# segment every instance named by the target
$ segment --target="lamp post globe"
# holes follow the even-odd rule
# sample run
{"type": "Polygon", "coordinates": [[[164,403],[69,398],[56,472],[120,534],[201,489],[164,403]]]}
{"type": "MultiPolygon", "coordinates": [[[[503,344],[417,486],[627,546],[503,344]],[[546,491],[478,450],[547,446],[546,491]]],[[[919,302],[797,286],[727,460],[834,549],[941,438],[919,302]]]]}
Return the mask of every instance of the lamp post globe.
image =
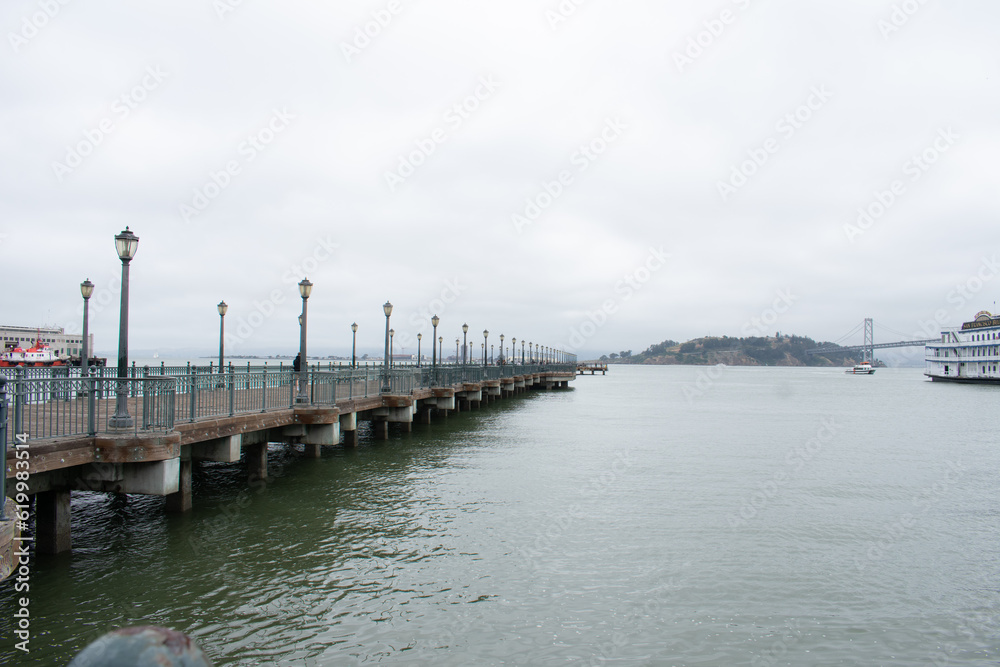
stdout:
{"type": "Polygon", "coordinates": [[[109,427],[113,429],[124,429],[131,428],[134,422],[128,411],[128,393],[127,389],[128,369],[128,346],[129,270],[130,262],[136,254],[139,239],[127,226],[125,230],[115,236],[116,251],[122,263],[122,282],[120,306],[119,339],[118,380],[116,388],[116,406],[115,413],[109,420],[109,427]]]}

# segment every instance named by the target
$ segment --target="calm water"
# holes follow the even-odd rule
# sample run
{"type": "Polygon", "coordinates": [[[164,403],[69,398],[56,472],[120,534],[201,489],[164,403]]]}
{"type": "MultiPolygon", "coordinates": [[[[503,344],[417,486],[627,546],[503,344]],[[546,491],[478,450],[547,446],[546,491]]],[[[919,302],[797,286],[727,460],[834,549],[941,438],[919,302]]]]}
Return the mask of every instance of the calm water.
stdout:
{"type": "Polygon", "coordinates": [[[354,452],[331,447],[318,462],[273,445],[269,457],[275,478],[263,489],[248,489],[241,465],[203,464],[195,470],[195,510],[187,516],[165,515],[162,499],[74,494],[73,554],[35,560],[31,594],[33,640],[28,661],[11,649],[12,585],[0,585],[0,661],[9,664],[63,664],[84,645],[115,626],[151,623],[191,633],[218,665],[296,664],[477,665],[997,665],[1000,659],[1000,453],[997,444],[999,388],[931,384],[916,370],[879,370],[873,377],[850,377],[837,370],[752,368],[614,367],[608,376],[577,378],[571,391],[528,395],[377,443],[366,441],[354,452]]]}

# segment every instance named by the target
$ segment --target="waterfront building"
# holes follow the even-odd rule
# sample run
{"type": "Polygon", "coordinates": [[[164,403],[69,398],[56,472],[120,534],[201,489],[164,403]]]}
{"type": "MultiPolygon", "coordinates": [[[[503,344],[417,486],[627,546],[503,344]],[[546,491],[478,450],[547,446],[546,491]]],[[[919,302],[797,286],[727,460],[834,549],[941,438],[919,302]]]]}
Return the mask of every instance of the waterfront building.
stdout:
{"type": "MultiPolygon", "coordinates": [[[[4,350],[19,347],[26,349],[35,344],[38,340],[49,345],[53,353],[57,355],[79,356],[82,352],[82,334],[67,334],[63,328],[7,326],[3,325],[0,330],[4,350]]],[[[92,332],[89,336],[89,345],[90,355],[93,356],[94,344],[92,332]]]]}

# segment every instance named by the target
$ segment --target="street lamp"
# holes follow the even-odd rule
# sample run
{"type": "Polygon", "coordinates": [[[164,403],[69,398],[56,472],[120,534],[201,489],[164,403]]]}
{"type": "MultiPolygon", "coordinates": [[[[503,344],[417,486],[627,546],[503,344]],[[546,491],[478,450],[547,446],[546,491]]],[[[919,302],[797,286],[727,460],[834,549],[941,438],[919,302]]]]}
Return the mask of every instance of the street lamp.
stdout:
{"type": "Polygon", "coordinates": [[[525,343],[523,339],[522,340],[522,348],[521,353],[522,351],[521,358],[521,364],[524,365],[525,363],[525,352],[524,347],[525,349],[525,343]]]}
{"type": "Polygon", "coordinates": [[[456,348],[455,365],[458,365],[459,350],[460,340],[459,338],[456,338],[456,348]]]}
{"type": "Polygon", "coordinates": [[[437,358],[436,354],[437,350],[433,345],[434,339],[437,338],[436,330],[438,325],[441,319],[435,314],[431,319],[432,327],[433,325],[432,344],[432,369],[436,370],[436,366],[437,358]]]}
{"type": "Polygon", "coordinates": [[[488,341],[488,337],[489,333],[488,330],[484,330],[483,333],[484,337],[483,352],[483,365],[485,366],[487,365],[486,354],[486,345],[488,341]]]}
{"type": "Polygon", "coordinates": [[[516,337],[512,337],[511,354],[510,353],[511,360],[510,360],[512,364],[516,365],[516,337]]]}
{"type": "Polygon", "coordinates": [[[217,305],[217,309],[220,316],[220,331],[219,354],[219,370],[220,374],[223,373],[224,355],[224,318],[228,309],[228,305],[223,300],[217,305]]]}
{"type": "Polygon", "coordinates": [[[390,391],[389,376],[389,328],[390,318],[393,307],[391,303],[388,301],[383,305],[383,309],[386,319],[385,349],[384,356],[384,377],[382,391],[386,392],[390,391]]]}
{"type": "Polygon", "coordinates": [[[462,325],[463,336],[462,355],[462,360],[463,366],[466,365],[467,343],[467,335],[469,328],[468,324],[466,323],[462,325]]]}
{"type": "Polygon", "coordinates": [[[295,402],[300,403],[304,403],[309,402],[309,396],[306,390],[308,382],[307,341],[307,301],[311,293],[313,285],[306,277],[298,284],[302,302],[302,308],[300,332],[300,351],[299,392],[295,402]]]}
{"type": "Polygon", "coordinates": [[[418,344],[417,367],[419,368],[421,365],[421,354],[420,349],[421,347],[422,333],[417,333],[418,344]]]}
{"type": "Polygon", "coordinates": [[[504,344],[503,346],[505,336],[502,334],[499,336],[501,345],[500,346],[500,351],[499,360],[502,365],[504,362],[504,344]]]}
{"type": "Polygon", "coordinates": [[[494,359],[494,344],[490,344],[490,352],[489,361],[490,365],[493,365],[494,359]]]}
{"type": "Polygon", "coordinates": [[[352,334],[352,368],[356,368],[356,334],[358,330],[358,324],[353,322],[351,326],[352,334]]]}
{"type": "Polygon", "coordinates": [[[439,359],[443,362],[443,336],[439,336],[438,339],[438,355],[439,359]]]}
{"type": "Polygon", "coordinates": [[[116,408],[115,413],[109,420],[109,428],[132,428],[133,420],[128,411],[127,370],[128,346],[128,291],[129,265],[137,250],[139,238],[127,228],[115,237],[115,244],[117,253],[122,263],[122,281],[120,309],[118,379],[116,390],[116,408]]]}
{"type": "Polygon", "coordinates": [[[540,364],[541,362],[539,355],[539,352],[540,344],[535,343],[535,362],[533,363],[540,364]]]}
{"type": "Polygon", "coordinates": [[[80,286],[81,294],[84,300],[83,321],[83,332],[81,362],[81,377],[86,378],[89,374],[89,343],[88,339],[89,321],[89,302],[94,290],[94,284],[87,278],[80,286]]]}
{"type": "Polygon", "coordinates": [[[390,343],[389,352],[390,363],[389,364],[390,368],[394,367],[393,358],[393,347],[394,333],[394,329],[390,329],[389,334],[390,343]]]}

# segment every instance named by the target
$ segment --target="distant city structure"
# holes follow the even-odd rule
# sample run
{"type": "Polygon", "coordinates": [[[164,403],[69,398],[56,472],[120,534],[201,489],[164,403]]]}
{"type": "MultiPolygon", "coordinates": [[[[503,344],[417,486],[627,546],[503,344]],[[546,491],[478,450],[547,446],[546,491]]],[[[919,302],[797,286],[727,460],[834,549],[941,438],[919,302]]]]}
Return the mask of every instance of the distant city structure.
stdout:
{"type": "MultiPolygon", "coordinates": [[[[82,334],[66,334],[64,328],[26,327],[0,325],[0,335],[5,350],[20,347],[26,349],[34,345],[38,339],[49,345],[55,355],[79,356],[82,351],[82,334]]],[[[93,334],[89,334],[89,350],[94,350],[94,341],[93,334]]]]}

